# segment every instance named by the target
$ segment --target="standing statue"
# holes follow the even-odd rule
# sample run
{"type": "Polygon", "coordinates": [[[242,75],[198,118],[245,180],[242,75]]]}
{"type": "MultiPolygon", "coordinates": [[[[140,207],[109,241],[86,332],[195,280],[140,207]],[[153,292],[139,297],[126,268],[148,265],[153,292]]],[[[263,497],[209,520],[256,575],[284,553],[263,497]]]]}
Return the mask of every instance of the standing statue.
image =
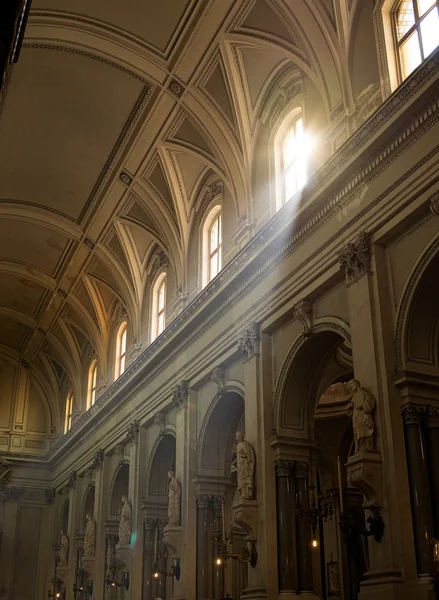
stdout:
{"type": "Polygon", "coordinates": [[[168,471],[168,483],[169,481],[168,490],[168,525],[180,525],[180,507],[181,489],[181,485],[175,475],[174,471],[168,471]]]}
{"type": "Polygon", "coordinates": [[[91,514],[87,512],[86,517],[86,528],[84,540],[84,555],[89,557],[94,556],[95,548],[96,524],[91,514]]]}
{"type": "Polygon", "coordinates": [[[131,504],[127,497],[123,494],[122,499],[123,505],[121,511],[121,517],[119,525],[119,545],[127,545],[130,543],[130,539],[132,522],[132,509],[131,504]]]}
{"type": "Polygon", "coordinates": [[[352,416],[352,421],[354,438],[355,454],[362,452],[375,452],[373,437],[374,427],[372,413],[375,408],[375,399],[363,388],[358,380],[354,379],[349,381],[349,386],[353,394],[347,408],[347,412],[348,416],[352,416]]]}
{"type": "Polygon", "coordinates": [[[237,472],[238,486],[238,490],[240,499],[253,499],[254,493],[254,472],[255,460],[254,451],[250,443],[244,440],[244,434],[241,432],[236,432],[236,457],[231,466],[231,472],[237,472]]]}
{"type": "Polygon", "coordinates": [[[61,530],[60,546],[59,555],[59,562],[58,567],[67,567],[68,561],[69,543],[69,539],[67,535],[64,530],[61,530]]]}

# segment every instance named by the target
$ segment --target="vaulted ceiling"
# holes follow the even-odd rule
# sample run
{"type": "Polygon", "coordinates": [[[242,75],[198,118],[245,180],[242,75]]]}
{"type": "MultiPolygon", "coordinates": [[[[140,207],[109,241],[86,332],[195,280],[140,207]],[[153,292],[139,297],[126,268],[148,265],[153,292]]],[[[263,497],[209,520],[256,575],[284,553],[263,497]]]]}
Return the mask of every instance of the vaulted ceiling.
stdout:
{"type": "Polygon", "coordinates": [[[261,115],[266,104],[289,77],[299,72],[311,80],[328,117],[337,107],[350,108],[353,98],[348,58],[356,12],[361,10],[361,0],[143,0],[33,0],[20,58],[9,75],[0,113],[0,353],[27,366],[55,393],[64,375],[75,382],[82,371],[83,352],[91,346],[98,355],[104,371],[114,314],[126,309],[136,338],[141,336],[145,283],[150,261],[159,248],[167,254],[175,274],[176,287],[186,288],[189,241],[200,192],[210,176],[222,178],[238,219],[252,221],[252,166],[261,115]]]}

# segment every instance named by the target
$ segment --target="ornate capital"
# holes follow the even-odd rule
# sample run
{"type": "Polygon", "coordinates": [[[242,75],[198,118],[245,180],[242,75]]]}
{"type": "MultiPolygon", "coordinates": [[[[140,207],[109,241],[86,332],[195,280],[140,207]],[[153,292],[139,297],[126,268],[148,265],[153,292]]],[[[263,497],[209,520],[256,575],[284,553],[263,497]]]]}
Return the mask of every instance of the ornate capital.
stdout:
{"type": "Polygon", "coordinates": [[[339,262],[345,272],[347,285],[348,284],[352,283],[370,271],[370,248],[367,234],[363,231],[355,242],[350,242],[343,251],[338,253],[339,262]]]}
{"type": "Polygon", "coordinates": [[[157,523],[157,519],[149,518],[145,518],[144,521],[144,526],[146,530],[151,530],[155,529],[156,523],[157,523]]]}
{"type": "Polygon", "coordinates": [[[76,471],[72,471],[69,476],[68,480],[65,487],[69,490],[73,489],[76,487],[77,473],[76,471]]]}
{"type": "Polygon", "coordinates": [[[211,375],[211,380],[216,384],[218,388],[218,392],[221,393],[224,391],[225,385],[225,377],[226,373],[225,369],[222,365],[218,365],[220,366],[215,367],[212,372],[211,375]]]}
{"type": "Polygon", "coordinates": [[[430,201],[430,209],[432,213],[438,216],[439,216],[439,191],[437,191],[431,196],[430,201]]]}
{"type": "Polygon", "coordinates": [[[100,449],[95,453],[94,458],[91,467],[94,470],[98,470],[102,469],[104,458],[104,453],[103,449],[100,449]]]}
{"type": "Polygon", "coordinates": [[[55,498],[55,489],[51,488],[47,488],[46,490],[45,488],[45,498],[46,504],[50,505],[54,503],[53,502],[55,498]]]}
{"type": "Polygon", "coordinates": [[[0,492],[3,491],[10,482],[12,474],[11,467],[11,462],[6,459],[0,457],[0,492]]]}
{"type": "Polygon", "coordinates": [[[177,410],[183,407],[187,400],[189,395],[189,384],[187,380],[183,380],[174,388],[173,395],[173,402],[174,406],[177,410]]]}
{"type": "Polygon", "coordinates": [[[426,422],[428,427],[431,428],[435,428],[439,427],[439,407],[435,406],[429,406],[427,411],[426,412],[426,422]]]}
{"type": "Polygon", "coordinates": [[[238,338],[238,347],[239,351],[243,354],[245,359],[247,359],[254,355],[258,353],[260,340],[259,327],[258,323],[252,322],[238,338]]]}
{"type": "Polygon", "coordinates": [[[130,423],[130,424],[127,429],[127,439],[128,443],[132,444],[137,443],[138,439],[139,427],[139,423],[136,419],[130,423]]]}
{"type": "Polygon", "coordinates": [[[405,425],[418,425],[422,423],[425,417],[428,408],[422,405],[417,405],[410,403],[408,403],[401,408],[401,413],[403,417],[405,425]]]}
{"type": "Polygon", "coordinates": [[[275,468],[277,477],[288,477],[292,472],[292,470],[294,466],[294,461],[291,461],[283,459],[277,459],[275,463],[275,468]]]}
{"type": "Polygon", "coordinates": [[[305,299],[300,301],[294,306],[293,311],[294,317],[298,319],[302,323],[303,327],[303,333],[305,337],[309,336],[312,332],[313,320],[313,306],[311,301],[305,299]]]}
{"type": "Polygon", "coordinates": [[[24,488],[14,487],[8,487],[4,489],[0,493],[0,502],[6,502],[8,501],[13,502],[17,502],[24,493],[24,488]]]}
{"type": "Polygon", "coordinates": [[[210,495],[202,494],[197,494],[196,500],[197,506],[200,509],[207,509],[211,501],[211,497],[210,495]]]}
{"type": "Polygon", "coordinates": [[[296,479],[297,478],[308,478],[309,471],[310,467],[309,463],[296,461],[294,467],[294,471],[296,479]]]}

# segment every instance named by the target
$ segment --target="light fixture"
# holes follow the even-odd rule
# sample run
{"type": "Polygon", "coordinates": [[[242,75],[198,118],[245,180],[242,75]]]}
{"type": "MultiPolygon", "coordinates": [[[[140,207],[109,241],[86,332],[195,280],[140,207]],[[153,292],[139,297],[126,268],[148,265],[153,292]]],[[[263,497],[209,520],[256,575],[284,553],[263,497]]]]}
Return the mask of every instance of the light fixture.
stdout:
{"type": "Polygon", "coordinates": [[[312,542],[312,546],[313,548],[317,548],[318,544],[317,540],[315,539],[313,539],[312,542]]]}
{"type": "Polygon", "coordinates": [[[316,486],[312,483],[309,487],[309,508],[306,510],[303,509],[300,491],[296,498],[296,510],[301,517],[309,520],[311,526],[313,539],[312,544],[313,547],[317,547],[316,532],[318,520],[322,520],[326,521],[328,518],[332,521],[333,509],[332,505],[325,504],[323,507],[319,508],[316,503],[315,494],[316,486]]]}

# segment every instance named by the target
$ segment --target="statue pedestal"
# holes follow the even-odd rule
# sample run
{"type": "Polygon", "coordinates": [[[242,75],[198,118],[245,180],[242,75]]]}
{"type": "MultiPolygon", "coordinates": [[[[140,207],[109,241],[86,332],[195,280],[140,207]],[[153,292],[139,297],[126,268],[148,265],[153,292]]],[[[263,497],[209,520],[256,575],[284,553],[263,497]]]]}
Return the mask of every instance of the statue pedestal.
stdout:
{"type": "Polygon", "coordinates": [[[349,484],[362,492],[365,499],[363,506],[365,509],[374,510],[378,509],[381,505],[382,473],[382,460],[378,452],[365,452],[363,453],[358,453],[348,459],[346,464],[349,484]]]}
{"type": "Polygon", "coordinates": [[[133,561],[132,548],[130,544],[117,544],[116,549],[116,559],[123,568],[122,570],[131,571],[132,563],[133,561]]]}
{"type": "Polygon", "coordinates": [[[257,500],[252,500],[240,499],[232,504],[233,518],[235,523],[241,527],[246,531],[248,540],[254,540],[256,539],[258,512],[258,505],[257,500]]]}
{"type": "Polygon", "coordinates": [[[68,583],[68,565],[58,565],[57,569],[56,570],[56,575],[66,586],[68,583]]]}
{"type": "Polygon", "coordinates": [[[94,575],[95,569],[95,557],[93,556],[82,556],[81,559],[81,567],[88,573],[90,577],[89,578],[93,580],[95,579],[94,575]]]}
{"type": "Polygon", "coordinates": [[[181,555],[182,533],[182,527],[178,525],[166,525],[163,530],[163,541],[165,545],[171,552],[172,558],[179,559],[181,555]]]}

